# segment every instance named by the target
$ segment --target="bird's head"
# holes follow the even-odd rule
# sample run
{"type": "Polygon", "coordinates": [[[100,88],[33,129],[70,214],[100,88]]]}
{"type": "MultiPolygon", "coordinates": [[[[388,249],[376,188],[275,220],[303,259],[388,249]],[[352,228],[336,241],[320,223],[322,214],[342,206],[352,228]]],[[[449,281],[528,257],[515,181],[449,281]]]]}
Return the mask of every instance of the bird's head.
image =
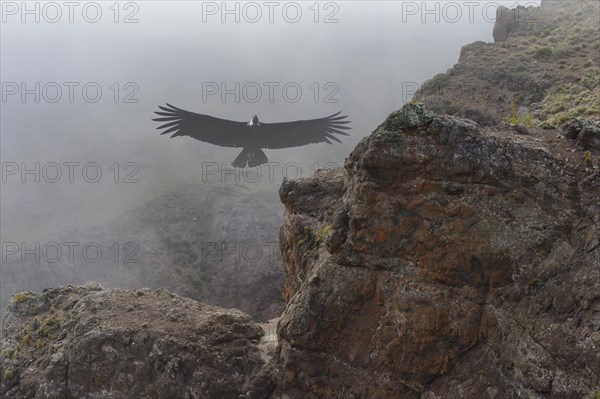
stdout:
{"type": "Polygon", "coordinates": [[[260,126],[260,123],[258,119],[257,115],[254,115],[251,120],[247,125],[248,126],[260,126]]]}

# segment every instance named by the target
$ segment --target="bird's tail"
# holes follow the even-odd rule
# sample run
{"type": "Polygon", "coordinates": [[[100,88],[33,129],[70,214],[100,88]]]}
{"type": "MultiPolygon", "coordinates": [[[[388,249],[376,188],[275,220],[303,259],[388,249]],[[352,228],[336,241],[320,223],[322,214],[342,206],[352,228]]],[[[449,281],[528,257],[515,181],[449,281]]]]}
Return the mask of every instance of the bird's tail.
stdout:
{"type": "Polygon", "coordinates": [[[251,167],[255,167],[268,162],[268,159],[263,151],[259,148],[244,148],[240,154],[236,158],[231,165],[237,168],[245,168],[246,166],[251,167]]]}

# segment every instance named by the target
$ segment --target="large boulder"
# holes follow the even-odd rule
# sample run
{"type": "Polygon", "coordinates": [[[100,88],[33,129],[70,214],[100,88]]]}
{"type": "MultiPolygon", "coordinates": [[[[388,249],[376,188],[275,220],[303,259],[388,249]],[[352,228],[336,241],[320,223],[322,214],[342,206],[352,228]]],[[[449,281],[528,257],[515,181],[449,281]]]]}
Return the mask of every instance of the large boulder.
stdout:
{"type": "Polygon", "coordinates": [[[164,290],[105,290],[95,283],[80,287],[70,286],[45,290],[42,294],[21,293],[14,296],[5,314],[0,360],[1,385],[0,396],[4,398],[120,398],[237,398],[248,390],[244,387],[263,366],[258,344],[264,330],[241,311],[208,306],[176,295],[164,290]]]}
{"type": "Polygon", "coordinates": [[[513,9],[512,11],[507,8],[503,6],[499,6],[497,10],[496,19],[495,24],[493,30],[493,37],[495,42],[501,42],[507,40],[510,32],[515,22],[515,12],[513,9]]]}
{"type": "Polygon", "coordinates": [[[577,141],[578,146],[584,150],[589,151],[600,151],[600,121],[592,122],[584,118],[578,118],[564,124],[562,128],[566,137],[577,141]]]}

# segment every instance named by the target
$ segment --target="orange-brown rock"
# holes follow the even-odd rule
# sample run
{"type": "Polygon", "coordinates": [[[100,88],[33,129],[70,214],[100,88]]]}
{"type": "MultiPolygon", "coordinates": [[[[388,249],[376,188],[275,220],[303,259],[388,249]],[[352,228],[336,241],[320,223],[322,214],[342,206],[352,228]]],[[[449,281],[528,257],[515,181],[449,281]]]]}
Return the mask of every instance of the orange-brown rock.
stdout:
{"type": "Polygon", "coordinates": [[[285,372],[278,374],[274,397],[301,398],[441,398],[584,397],[594,391],[600,378],[600,251],[596,245],[600,222],[600,178],[582,179],[581,171],[570,167],[534,140],[517,142],[495,131],[487,130],[470,121],[431,113],[420,104],[410,104],[393,114],[353,151],[343,170],[321,171],[311,178],[283,184],[280,193],[287,210],[280,241],[287,277],[285,290],[287,306],[279,325],[280,344],[274,367],[285,372]]]}

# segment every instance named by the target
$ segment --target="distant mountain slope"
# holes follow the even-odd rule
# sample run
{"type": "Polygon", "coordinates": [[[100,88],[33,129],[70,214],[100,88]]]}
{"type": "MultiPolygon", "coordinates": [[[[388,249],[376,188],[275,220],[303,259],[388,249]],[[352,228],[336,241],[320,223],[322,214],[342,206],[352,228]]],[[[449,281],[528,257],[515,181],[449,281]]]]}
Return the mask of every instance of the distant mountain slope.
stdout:
{"type": "Polygon", "coordinates": [[[462,49],[459,61],[454,67],[426,82],[413,100],[424,102],[428,108],[440,113],[446,113],[472,119],[484,125],[498,124],[504,121],[527,123],[528,127],[558,127],[569,119],[581,117],[600,120],[600,2],[593,0],[578,0],[568,1],[544,0],[539,8],[519,8],[511,10],[501,7],[495,29],[496,43],[477,42],[466,46],[462,49]]]}
{"type": "Polygon", "coordinates": [[[66,254],[53,263],[27,255],[24,262],[19,255],[8,256],[2,267],[2,279],[11,283],[1,289],[0,303],[3,310],[12,295],[19,291],[43,289],[49,287],[97,281],[107,287],[132,288],[142,287],[167,288],[179,294],[214,305],[238,308],[259,320],[267,320],[279,315],[283,307],[282,293],[283,275],[277,240],[277,232],[282,219],[282,206],[274,203],[277,194],[275,187],[252,185],[248,188],[238,184],[208,182],[194,185],[182,185],[171,193],[161,195],[132,211],[90,229],[80,229],[62,232],[56,240],[64,242],[76,240],[80,243],[97,243],[104,255],[94,262],[86,261],[79,255],[71,262],[66,254]],[[119,258],[115,263],[113,247],[117,241],[120,248],[119,258]]]}

